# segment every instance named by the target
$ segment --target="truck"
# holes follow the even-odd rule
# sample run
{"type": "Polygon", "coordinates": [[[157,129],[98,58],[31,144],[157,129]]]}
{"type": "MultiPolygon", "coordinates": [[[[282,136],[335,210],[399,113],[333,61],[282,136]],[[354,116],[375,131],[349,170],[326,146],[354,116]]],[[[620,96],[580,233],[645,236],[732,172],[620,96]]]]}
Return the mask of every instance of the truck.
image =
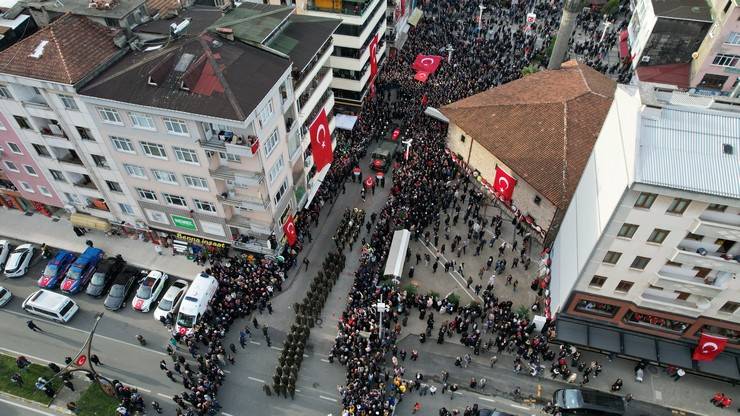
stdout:
{"type": "Polygon", "coordinates": [[[370,167],[375,171],[387,172],[395,157],[400,143],[389,140],[384,140],[373,152],[371,155],[371,162],[370,167]]]}

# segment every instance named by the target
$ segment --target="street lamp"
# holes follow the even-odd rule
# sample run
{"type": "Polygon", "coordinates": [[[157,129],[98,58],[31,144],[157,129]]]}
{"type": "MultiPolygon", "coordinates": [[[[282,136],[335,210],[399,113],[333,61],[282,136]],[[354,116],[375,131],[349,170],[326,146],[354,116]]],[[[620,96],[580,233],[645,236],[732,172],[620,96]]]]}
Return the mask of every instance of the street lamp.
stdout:
{"type": "Polygon", "coordinates": [[[374,305],[379,315],[379,337],[382,344],[383,336],[383,313],[387,313],[390,309],[388,305],[382,301],[382,296],[380,301],[374,305]]]}
{"type": "Polygon", "coordinates": [[[453,53],[454,49],[451,44],[448,44],[446,48],[446,50],[448,53],[448,59],[447,57],[448,63],[451,63],[452,55],[452,51],[453,53]]]}
{"type": "Polygon", "coordinates": [[[479,36],[482,29],[482,15],[483,11],[488,7],[484,6],[481,2],[481,4],[479,4],[479,23],[478,27],[479,31],[479,36]]]}
{"type": "Polygon", "coordinates": [[[599,42],[600,45],[602,43],[605,37],[605,35],[608,29],[612,24],[613,23],[608,20],[605,20],[604,24],[604,28],[599,42]]]}
{"type": "Polygon", "coordinates": [[[408,160],[410,153],[410,147],[413,141],[413,139],[409,139],[401,142],[405,145],[406,145],[406,149],[404,153],[404,160],[408,160]]]}

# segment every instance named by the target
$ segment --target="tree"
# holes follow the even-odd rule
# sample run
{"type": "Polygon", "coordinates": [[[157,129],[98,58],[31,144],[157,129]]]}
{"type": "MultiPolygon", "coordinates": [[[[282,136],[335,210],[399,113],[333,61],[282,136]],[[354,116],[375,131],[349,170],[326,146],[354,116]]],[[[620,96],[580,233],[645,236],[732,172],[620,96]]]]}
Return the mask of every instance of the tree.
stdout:
{"type": "Polygon", "coordinates": [[[536,65],[530,64],[522,69],[521,73],[523,77],[533,74],[539,71],[539,67],[536,65]]]}
{"type": "Polygon", "coordinates": [[[608,1],[602,8],[601,10],[605,16],[612,16],[617,12],[619,5],[619,0],[608,0],[608,1]]]}

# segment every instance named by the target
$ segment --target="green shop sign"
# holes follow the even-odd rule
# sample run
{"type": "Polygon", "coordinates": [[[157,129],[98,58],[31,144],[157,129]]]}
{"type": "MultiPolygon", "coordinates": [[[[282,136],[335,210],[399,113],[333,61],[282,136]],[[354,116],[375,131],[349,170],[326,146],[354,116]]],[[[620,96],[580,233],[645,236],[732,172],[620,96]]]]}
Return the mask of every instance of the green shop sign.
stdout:
{"type": "Polygon", "coordinates": [[[181,228],[193,231],[197,231],[198,229],[193,219],[187,217],[176,215],[171,215],[174,225],[181,228]]]}

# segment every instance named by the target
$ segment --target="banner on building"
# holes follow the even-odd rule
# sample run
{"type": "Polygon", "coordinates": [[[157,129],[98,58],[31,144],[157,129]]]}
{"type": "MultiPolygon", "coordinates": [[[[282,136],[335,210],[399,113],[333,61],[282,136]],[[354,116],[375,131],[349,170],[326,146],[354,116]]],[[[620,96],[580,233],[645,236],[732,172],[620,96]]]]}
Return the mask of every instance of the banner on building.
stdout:
{"type": "Polygon", "coordinates": [[[712,335],[704,333],[702,333],[698,344],[693,353],[692,360],[699,361],[713,361],[724,349],[727,343],[727,338],[712,335]]]}
{"type": "Polygon", "coordinates": [[[283,230],[287,241],[290,246],[294,245],[297,239],[297,235],[293,218],[292,216],[289,216],[283,226],[283,230]]]}
{"type": "Polygon", "coordinates": [[[377,53],[378,39],[377,33],[373,38],[369,45],[369,54],[371,73],[371,80],[375,80],[374,79],[378,71],[377,53]]]}
{"type": "Polygon", "coordinates": [[[329,128],[327,114],[323,108],[310,127],[309,131],[311,143],[311,148],[315,166],[317,171],[321,171],[323,167],[333,161],[332,139],[329,128]]]}
{"type": "Polygon", "coordinates": [[[507,200],[511,200],[513,193],[514,188],[517,182],[514,178],[498,166],[497,166],[493,185],[494,189],[500,194],[503,199],[507,200]]]}

